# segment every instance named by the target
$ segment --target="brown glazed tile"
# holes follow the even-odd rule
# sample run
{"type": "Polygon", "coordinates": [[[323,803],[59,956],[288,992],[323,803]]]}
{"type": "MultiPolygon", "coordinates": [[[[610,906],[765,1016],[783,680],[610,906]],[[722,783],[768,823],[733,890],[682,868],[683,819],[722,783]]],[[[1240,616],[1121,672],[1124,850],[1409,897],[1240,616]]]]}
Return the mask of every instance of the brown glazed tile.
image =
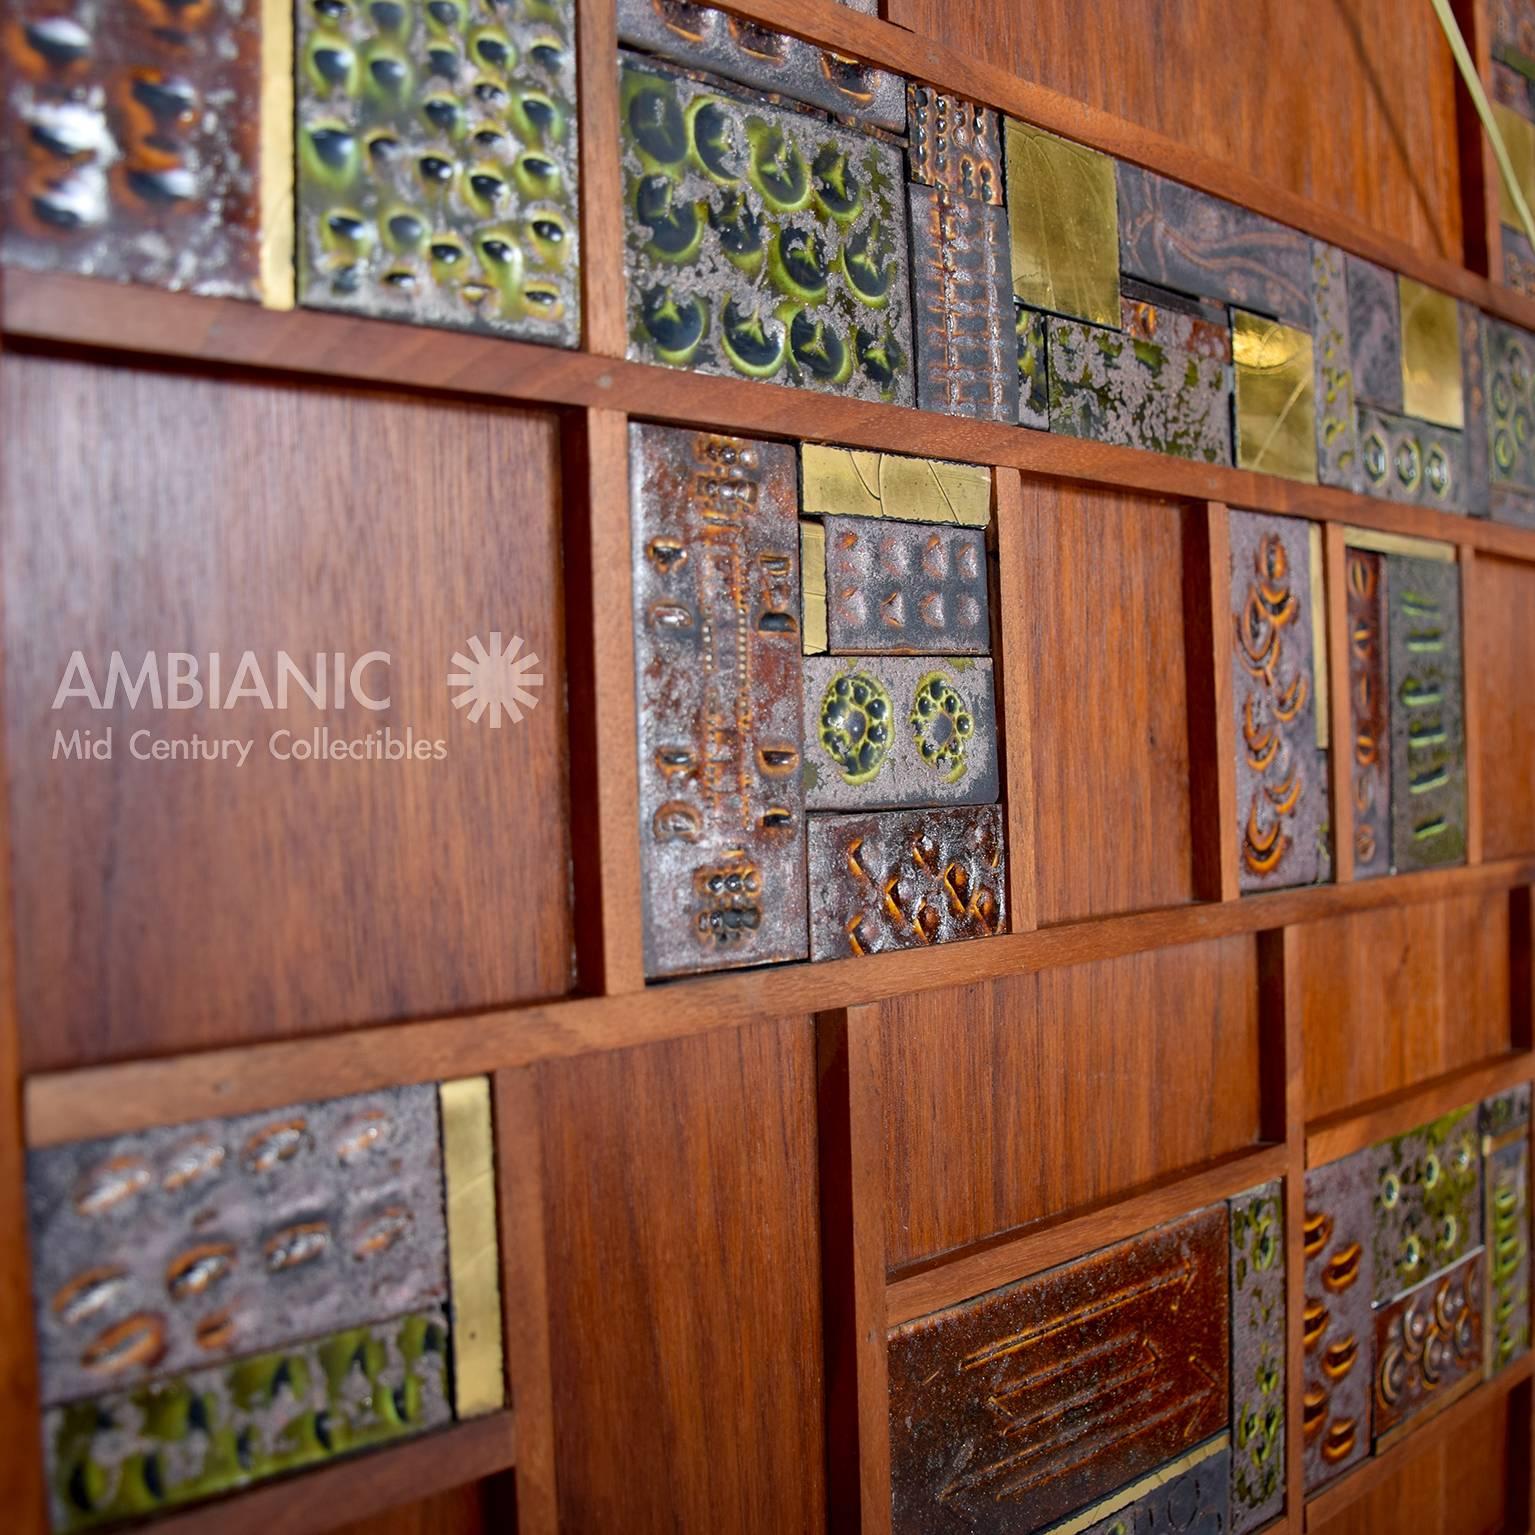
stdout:
{"type": "Polygon", "coordinates": [[[1003,205],[1003,178],[1000,121],[995,111],[925,84],[911,81],[907,88],[908,169],[912,181],[940,189],[950,196],[997,206],[1003,205]]]}
{"type": "Polygon", "coordinates": [[[809,865],[812,959],[840,958],[988,936],[1006,929],[1006,867],[1001,807],[990,805],[848,815],[811,815],[809,822],[809,865]]]}
{"type": "Polygon", "coordinates": [[[257,297],[259,280],[260,32],[258,5],[177,4],[175,0],[18,0],[6,28],[6,152],[0,177],[0,255],[6,263],[42,270],[58,270],[214,295],[257,297]]]}
{"type": "Polygon", "coordinates": [[[1349,729],[1343,733],[1352,744],[1351,784],[1353,799],[1355,874],[1358,879],[1388,873],[1391,866],[1389,696],[1387,680],[1387,564],[1380,553],[1350,548],[1347,554],[1347,617],[1349,644],[1349,729]]]}
{"type": "Polygon", "coordinates": [[[680,428],[632,425],[630,443],[645,969],[657,976],[806,957],[804,806],[801,770],[802,675],[795,454],[791,446],[680,428]]]}
{"type": "Polygon", "coordinates": [[[1225,1428],[1228,1412],[1227,1213],[1221,1204],[892,1331],[889,1348],[893,1521],[895,1535],[924,1535],[947,1529],[981,1535],[1027,1535],[1097,1501],[1225,1428]]]}
{"type": "Polygon", "coordinates": [[[1479,1247],[1464,1259],[1375,1311],[1374,1423],[1377,1449],[1386,1447],[1414,1415],[1454,1400],[1481,1380],[1483,1363],[1482,1270],[1485,1254],[1479,1247]]]}

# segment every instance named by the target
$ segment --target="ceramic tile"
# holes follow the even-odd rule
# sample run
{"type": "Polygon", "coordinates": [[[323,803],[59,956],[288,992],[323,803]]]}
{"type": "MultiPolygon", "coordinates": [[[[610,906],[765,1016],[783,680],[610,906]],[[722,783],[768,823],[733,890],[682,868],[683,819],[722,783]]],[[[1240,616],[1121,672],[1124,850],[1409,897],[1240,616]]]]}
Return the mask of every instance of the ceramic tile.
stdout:
{"type": "Polygon", "coordinates": [[[1015,301],[1015,326],[1019,388],[1019,424],[1038,430],[1049,430],[1049,380],[1047,358],[1047,317],[1039,311],[1032,310],[1015,301]]]}
{"type": "Polygon", "coordinates": [[[1464,434],[1363,407],[1359,411],[1360,457],[1365,493],[1410,505],[1424,505],[1451,512],[1466,511],[1469,489],[1464,434]]]}
{"type": "Polygon", "coordinates": [[[1421,1283],[1427,1276],[1456,1263],[1481,1244],[1481,1169],[1476,1111],[1468,1107],[1378,1146],[1375,1209],[1374,1301],[1382,1303],[1421,1283]]]}
{"type": "Polygon", "coordinates": [[[1259,1529],[1282,1512],[1285,1500],[1285,1251],[1282,1183],[1274,1181],[1230,1201],[1232,1447],[1230,1485],[1231,1531],[1236,1535],[1259,1529]]]}
{"type": "Polygon", "coordinates": [[[1345,263],[1355,394],[1357,401],[1397,415],[1403,413],[1400,298],[1396,274],[1354,255],[1346,255],[1345,263]]]}
{"type": "Polygon", "coordinates": [[[1351,778],[1353,803],[1355,877],[1365,878],[1389,873],[1392,853],[1390,783],[1389,693],[1387,678],[1387,563],[1380,553],[1350,548],[1346,560],[1350,706],[1349,727],[1344,736],[1352,742],[1351,778]]]}
{"type": "Polygon", "coordinates": [[[993,110],[925,84],[911,82],[907,88],[908,167],[912,181],[940,189],[953,198],[962,198],[998,206],[1003,205],[1003,178],[1000,119],[993,110]]]}
{"type": "Polygon", "coordinates": [[[1315,371],[1314,408],[1317,436],[1317,469],[1319,482],[1358,493],[1363,489],[1359,450],[1344,252],[1315,240],[1312,244],[1312,294],[1315,322],[1313,352],[1315,371]]]}
{"type": "Polygon", "coordinates": [[[1503,1144],[1488,1142],[1484,1155],[1484,1232],[1487,1251],[1484,1308],[1485,1374],[1489,1379],[1528,1351],[1530,1338],[1529,1177],[1529,1139],[1527,1126],[1507,1132],[1503,1144]]]}
{"type": "Polygon", "coordinates": [[[1232,1456],[1228,1436],[1222,1435],[1208,1441],[1095,1506],[1056,1525],[1046,1535],[1203,1535],[1227,1535],[1232,1456]]]}
{"type": "Polygon", "coordinates": [[[1483,1362],[1482,1301],[1484,1253],[1480,1249],[1376,1312],[1376,1365],[1373,1407],[1377,1450],[1388,1447],[1414,1415],[1456,1399],[1480,1382],[1483,1362]]]}
{"type": "Polygon", "coordinates": [[[1485,318],[1475,306],[1462,302],[1459,306],[1459,324],[1463,394],[1465,466],[1465,508],[1471,515],[1487,516],[1490,508],[1490,459],[1488,334],[1485,318]]]}

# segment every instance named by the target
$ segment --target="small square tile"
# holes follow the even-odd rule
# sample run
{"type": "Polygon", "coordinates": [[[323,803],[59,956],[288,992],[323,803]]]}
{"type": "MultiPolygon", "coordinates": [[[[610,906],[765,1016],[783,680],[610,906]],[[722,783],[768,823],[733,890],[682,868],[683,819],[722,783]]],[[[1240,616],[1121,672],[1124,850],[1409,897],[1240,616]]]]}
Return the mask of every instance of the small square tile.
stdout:
{"type": "Polygon", "coordinates": [[[1401,322],[1402,411],[1407,417],[1458,430],[1465,424],[1461,347],[1458,307],[1453,297],[1401,275],[1398,280],[1401,322]]]}

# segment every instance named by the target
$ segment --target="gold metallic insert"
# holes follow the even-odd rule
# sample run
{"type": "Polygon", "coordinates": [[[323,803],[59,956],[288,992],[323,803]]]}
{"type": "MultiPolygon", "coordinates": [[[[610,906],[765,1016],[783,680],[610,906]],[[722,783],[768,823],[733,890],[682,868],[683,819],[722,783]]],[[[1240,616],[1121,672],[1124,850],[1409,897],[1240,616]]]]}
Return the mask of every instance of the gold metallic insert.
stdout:
{"type": "Polygon", "coordinates": [[[804,654],[822,654],[828,647],[826,584],[826,553],[824,524],[803,518],[800,523],[802,603],[802,630],[803,650],[804,654]]]}
{"type": "Polygon", "coordinates": [[[1484,1157],[1490,1156],[1510,1145],[1526,1141],[1530,1135],[1530,1126],[1521,1124],[1497,1137],[1484,1135],[1481,1140],[1482,1152],[1484,1157]]]}
{"type": "Polygon", "coordinates": [[[262,306],[276,310],[290,310],[295,307],[294,233],[294,15],[291,0],[261,0],[261,58],[259,203],[259,281],[262,306]]]}
{"type": "Polygon", "coordinates": [[[1319,750],[1328,750],[1330,739],[1330,686],[1326,624],[1323,538],[1321,525],[1312,521],[1308,526],[1310,554],[1310,596],[1313,636],[1314,706],[1316,745],[1319,750]]]}
{"type": "Polygon", "coordinates": [[[1230,1434],[1223,1433],[1200,1445],[1178,1460],[1161,1467],[1135,1483],[1120,1489],[1101,1502],[1043,1531],[1040,1535],[1076,1535],[1138,1501],[1150,1493],[1227,1448],[1230,1434]]]}
{"type": "Polygon", "coordinates": [[[462,1419],[498,1410],[504,1403],[504,1372],[494,1156],[489,1079],[483,1076],[443,1082],[439,1086],[445,1176],[450,1280],[455,1412],[462,1419]]]}
{"type": "Polygon", "coordinates": [[[813,515],[840,514],[985,527],[990,521],[991,471],[986,467],[805,443],[801,448],[801,510],[813,515]]]}
{"type": "MultiPolygon", "coordinates": [[[[1528,203],[1535,199],[1535,124],[1511,108],[1500,103],[1491,103],[1491,110],[1505,145],[1515,180],[1528,203]]],[[[1510,208],[1501,221],[1517,229],[1518,219],[1510,208]]]]}
{"type": "Polygon", "coordinates": [[[1233,309],[1233,345],[1237,425],[1237,466],[1311,483],[1317,482],[1317,452],[1314,411],[1315,387],[1312,338],[1309,333],[1244,311],[1233,309]]]}
{"type": "Polygon", "coordinates": [[[1121,325],[1117,187],[1113,159],[1022,122],[1006,121],[1006,178],[1012,253],[1013,289],[1018,298],[1029,305],[1116,329],[1121,325]]]}
{"type": "Polygon", "coordinates": [[[1409,536],[1350,526],[1344,528],[1345,543],[1350,547],[1390,555],[1401,555],[1444,563],[1455,563],[1457,559],[1456,545],[1414,538],[1409,536]]]}
{"type": "Polygon", "coordinates": [[[1464,403],[1457,301],[1449,295],[1399,275],[1403,414],[1456,430],[1464,427],[1464,403]]]}

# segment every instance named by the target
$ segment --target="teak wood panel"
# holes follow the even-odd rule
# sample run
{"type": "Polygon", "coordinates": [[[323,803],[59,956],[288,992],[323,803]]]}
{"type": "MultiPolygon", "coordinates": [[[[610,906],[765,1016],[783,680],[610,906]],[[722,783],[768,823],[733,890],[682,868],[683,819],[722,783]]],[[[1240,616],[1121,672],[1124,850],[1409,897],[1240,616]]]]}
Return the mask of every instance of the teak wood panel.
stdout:
{"type": "MultiPolygon", "coordinates": [[[[1190,825],[1190,760],[1183,608],[1184,506],[1173,501],[1024,478],[1020,529],[1025,655],[1005,660],[1024,665],[1032,679],[1033,709],[1021,727],[1030,731],[1037,812],[1034,817],[1036,893],[1040,925],[1190,901],[1194,894],[1190,825]]],[[[1029,857],[1029,849],[1013,847],[1010,857],[1029,857]]]]}
{"type": "Polygon", "coordinates": [[[1507,893],[1487,893],[1360,913],[1296,927],[1302,1018],[1306,1115],[1328,1115],[1511,1049],[1510,902],[1507,893]]]}
{"type": "Polygon", "coordinates": [[[24,1066],[40,1070],[559,995],[569,989],[572,959],[558,518],[558,427],[553,415],[11,355],[4,362],[7,725],[24,1066]],[[82,650],[99,680],[116,649],[134,674],[146,651],[223,654],[225,688],[242,651],[255,650],[270,677],[279,648],[304,661],[318,651],[391,654],[388,710],[320,710],[295,687],[284,712],[243,701],[228,713],[126,707],[99,714],[82,699],[51,707],[72,651],[82,650]],[[521,635],[543,663],[542,699],[517,725],[470,724],[445,685],[452,654],[494,630],[521,635]],[[277,730],[359,737],[382,726],[447,743],[444,761],[281,763],[267,753],[277,730]],[[255,741],[246,764],[134,761],[128,738],[142,728],[169,739],[200,733],[255,741]],[[112,761],[50,761],[56,729],[113,730],[112,761]]]}
{"type": "Polygon", "coordinates": [[[899,999],[884,1004],[888,1264],[892,1269],[1100,1199],[1256,1143],[1259,1133],[1260,1062],[1256,939],[1243,936],[899,999]]]}
{"type": "Polygon", "coordinates": [[[1310,0],[1231,7],[1220,0],[1052,0],[1024,7],[1000,5],[953,6],[944,0],[889,0],[888,17],[917,32],[1215,157],[1433,255],[1461,260],[1462,244],[1454,65],[1429,5],[1406,6],[1399,0],[1310,0]]]}
{"type": "Polygon", "coordinates": [[[1530,678],[1535,668],[1535,565],[1483,556],[1474,561],[1464,599],[1465,659],[1468,700],[1474,692],[1475,719],[1480,729],[1481,802],[1484,857],[1494,859],[1535,847],[1535,710],[1531,706],[1530,678]]]}
{"type": "Polygon", "coordinates": [[[820,1529],[824,1517],[822,1336],[818,1248],[815,1039],[810,1019],[791,1019],[539,1068],[549,1258],[556,1467],[561,1530],[777,1532],[820,1529]]]}

